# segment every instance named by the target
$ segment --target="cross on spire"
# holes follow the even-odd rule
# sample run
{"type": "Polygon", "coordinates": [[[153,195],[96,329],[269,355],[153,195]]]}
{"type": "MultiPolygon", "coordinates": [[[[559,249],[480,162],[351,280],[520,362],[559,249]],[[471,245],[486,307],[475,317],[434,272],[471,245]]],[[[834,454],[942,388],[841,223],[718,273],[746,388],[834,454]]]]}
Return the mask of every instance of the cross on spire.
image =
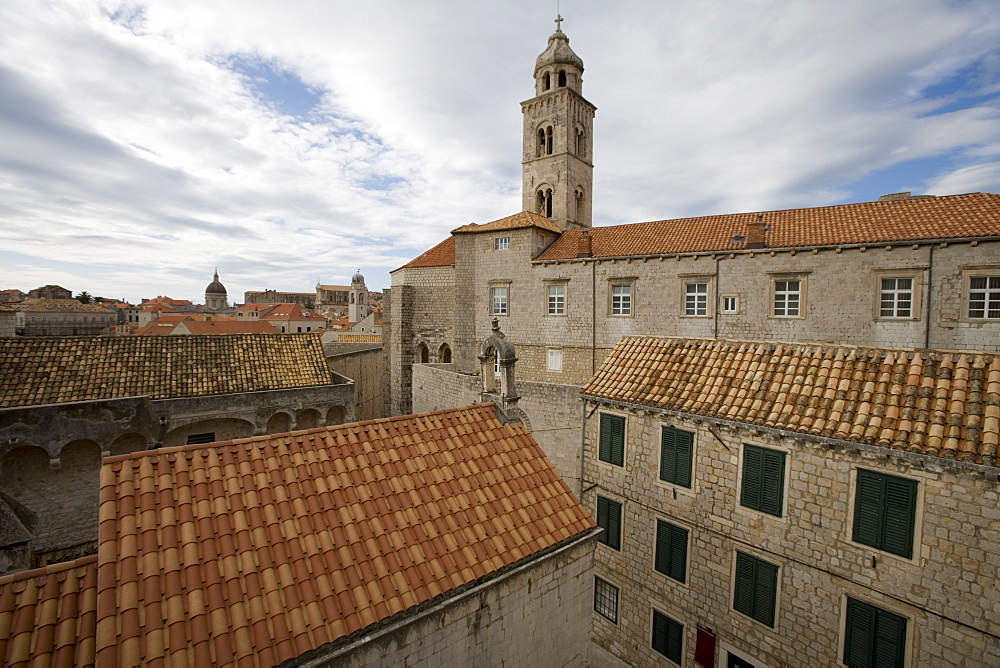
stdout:
{"type": "Polygon", "coordinates": [[[557,18],[553,21],[557,24],[557,31],[561,33],[561,22],[565,20],[561,16],[561,14],[557,14],[557,18]]]}

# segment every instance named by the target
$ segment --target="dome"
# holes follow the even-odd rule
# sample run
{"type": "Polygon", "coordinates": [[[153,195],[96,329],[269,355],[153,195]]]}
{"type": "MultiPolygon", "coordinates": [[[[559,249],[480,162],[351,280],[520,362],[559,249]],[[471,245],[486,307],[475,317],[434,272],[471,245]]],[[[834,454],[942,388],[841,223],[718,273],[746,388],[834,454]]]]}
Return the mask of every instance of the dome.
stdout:
{"type": "Polygon", "coordinates": [[[205,292],[206,294],[210,294],[227,295],[227,290],[219,280],[217,272],[214,276],[214,280],[206,287],[205,292]]]}
{"type": "Polygon", "coordinates": [[[549,37],[547,49],[539,55],[536,61],[536,65],[535,72],[547,65],[564,64],[572,65],[577,68],[582,72],[584,69],[583,60],[573,52],[569,45],[569,38],[559,29],[549,37]]]}
{"type": "Polygon", "coordinates": [[[363,284],[365,279],[364,278],[362,274],[361,275],[359,270],[358,272],[357,272],[353,275],[351,279],[352,283],[361,283],[363,284]]]}

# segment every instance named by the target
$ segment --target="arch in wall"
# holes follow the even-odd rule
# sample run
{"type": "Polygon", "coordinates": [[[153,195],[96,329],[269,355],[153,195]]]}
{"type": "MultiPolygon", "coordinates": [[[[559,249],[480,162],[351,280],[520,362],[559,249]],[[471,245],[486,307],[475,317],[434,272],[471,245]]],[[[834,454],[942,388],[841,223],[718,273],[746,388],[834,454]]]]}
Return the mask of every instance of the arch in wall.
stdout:
{"type": "Polygon", "coordinates": [[[319,427],[322,415],[318,410],[309,408],[311,409],[305,409],[298,412],[296,422],[296,429],[310,429],[319,427]]]}
{"type": "Polygon", "coordinates": [[[416,346],[416,351],[415,358],[418,363],[429,363],[429,348],[425,342],[421,342],[416,346]]]}
{"type": "Polygon", "coordinates": [[[59,453],[60,469],[67,470],[83,470],[99,468],[101,460],[101,448],[95,441],[86,439],[79,439],[70,442],[63,446],[59,453]]]}
{"type": "Polygon", "coordinates": [[[162,447],[172,447],[187,444],[189,437],[194,437],[194,441],[203,442],[225,441],[252,436],[255,426],[247,420],[235,418],[220,418],[198,421],[182,425],[171,430],[164,437],[162,447]],[[198,437],[211,434],[210,440],[206,441],[198,437]]]}
{"type": "Polygon", "coordinates": [[[147,441],[145,437],[139,434],[133,433],[121,435],[114,439],[110,446],[110,453],[112,456],[126,454],[134,452],[143,451],[147,450],[147,441]]]}
{"type": "Polygon", "coordinates": [[[553,151],[553,129],[551,125],[546,127],[546,147],[545,151],[546,155],[552,155],[553,151]]]}
{"type": "Polygon", "coordinates": [[[577,125],[575,133],[575,154],[581,158],[585,157],[586,149],[586,131],[581,125],[577,125]]]}
{"type": "Polygon", "coordinates": [[[559,70],[558,75],[558,87],[565,87],[567,83],[567,79],[565,70],[559,70]]]}
{"type": "Polygon", "coordinates": [[[446,343],[442,343],[438,351],[438,361],[441,363],[452,363],[452,352],[450,346],[446,343]]]}
{"type": "Polygon", "coordinates": [[[21,446],[12,449],[6,453],[0,462],[0,488],[9,493],[16,498],[20,495],[17,492],[25,487],[30,487],[42,476],[46,476],[50,473],[49,454],[42,448],[34,446],[21,446]]]}
{"type": "Polygon", "coordinates": [[[538,188],[536,197],[537,213],[540,215],[551,218],[553,205],[552,202],[552,188],[545,186],[538,188]]]}
{"type": "Polygon", "coordinates": [[[585,216],[585,203],[586,205],[585,193],[582,186],[577,186],[574,191],[575,199],[574,197],[575,205],[575,220],[580,221],[584,220],[585,216]]]}
{"type": "Polygon", "coordinates": [[[326,418],[326,425],[329,426],[342,424],[346,421],[347,413],[345,406],[334,406],[328,410],[326,418]]]}
{"type": "Polygon", "coordinates": [[[279,411],[273,414],[267,421],[265,430],[267,434],[285,433],[291,431],[292,417],[287,413],[279,411]]]}
{"type": "Polygon", "coordinates": [[[542,79],[543,83],[543,90],[550,90],[551,86],[551,75],[549,72],[545,72],[542,79]]]}

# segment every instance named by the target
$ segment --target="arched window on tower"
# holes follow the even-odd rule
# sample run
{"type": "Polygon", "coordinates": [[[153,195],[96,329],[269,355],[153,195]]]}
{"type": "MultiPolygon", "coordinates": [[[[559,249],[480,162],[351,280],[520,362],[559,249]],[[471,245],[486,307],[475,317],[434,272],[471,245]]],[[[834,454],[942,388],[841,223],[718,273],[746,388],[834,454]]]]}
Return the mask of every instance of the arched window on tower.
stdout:
{"type": "Polygon", "coordinates": [[[553,130],[552,126],[548,126],[545,131],[546,138],[546,142],[545,146],[546,148],[545,153],[550,156],[553,152],[553,130]]]}
{"type": "Polygon", "coordinates": [[[429,351],[428,346],[422,342],[417,346],[416,357],[419,363],[423,363],[425,364],[429,362],[429,351]]]}
{"type": "Polygon", "coordinates": [[[551,86],[551,77],[550,73],[546,72],[543,77],[543,90],[549,90],[551,86]]]}
{"type": "Polygon", "coordinates": [[[452,355],[450,347],[447,343],[443,343],[440,348],[438,352],[438,358],[439,362],[444,363],[452,363],[452,355]]]}
{"type": "Polygon", "coordinates": [[[577,187],[574,192],[575,196],[575,219],[578,223],[584,219],[584,210],[585,204],[583,188],[577,187]]]}
{"type": "Polygon", "coordinates": [[[536,157],[540,157],[544,152],[545,154],[546,137],[544,128],[539,128],[538,133],[538,142],[536,148],[536,157]]]}
{"type": "Polygon", "coordinates": [[[578,127],[576,128],[575,145],[575,154],[581,158],[586,157],[585,155],[586,149],[585,132],[583,128],[578,127]]]}
{"type": "Polygon", "coordinates": [[[539,189],[537,196],[537,206],[539,214],[551,218],[552,216],[552,190],[549,188],[539,189]]]}
{"type": "Polygon", "coordinates": [[[565,70],[560,70],[558,74],[558,87],[565,87],[567,82],[565,70]]]}

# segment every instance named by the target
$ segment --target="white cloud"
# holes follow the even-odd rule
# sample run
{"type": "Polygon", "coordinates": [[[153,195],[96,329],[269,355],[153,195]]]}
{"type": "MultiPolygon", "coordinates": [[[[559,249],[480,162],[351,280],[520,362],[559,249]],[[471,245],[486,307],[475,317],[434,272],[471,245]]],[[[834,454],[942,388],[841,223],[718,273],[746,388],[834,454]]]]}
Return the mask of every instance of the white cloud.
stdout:
{"type": "MultiPolygon", "coordinates": [[[[49,4],[11,0],[0,12],[0,209],[7,241],[23,256],[71,262],[72,270],[58,275],[76,292],[198,298],[217,263],[232,298],[251,288],[307,289],[317,280],[342,283],[360,266],[375,289],[388,284],[387,272],[441,239],[456,225],[496,219],[520,209],[520,101],[532,96],[531,68],[552,29],[550,9],[528,0],[494,3],[436,0],[417,3],[389,0],[309,2],[159,0],[127,3],[69,0],[49,4]],[[309,118],[282,116],[230,65],[235,59],[258,59],[293,73],[322,96],[322,108],[309,118]]],[[[937,194],[975,190],[1000,191],[998,86],[1000,22],[992,2],[822,0],[808,3],[711,1],[590,3],[566,1],[564,29],[587,66],[584,94],[599,107],[595,127],[595,221],[600,224],[745,210],[818,205],[878,197],[866,178],[907,161],[928,161],[918,182],[937,194]]],[[[0,287],[33,288],[40,262],[29,272],[0,267],[0,287]]]]}

